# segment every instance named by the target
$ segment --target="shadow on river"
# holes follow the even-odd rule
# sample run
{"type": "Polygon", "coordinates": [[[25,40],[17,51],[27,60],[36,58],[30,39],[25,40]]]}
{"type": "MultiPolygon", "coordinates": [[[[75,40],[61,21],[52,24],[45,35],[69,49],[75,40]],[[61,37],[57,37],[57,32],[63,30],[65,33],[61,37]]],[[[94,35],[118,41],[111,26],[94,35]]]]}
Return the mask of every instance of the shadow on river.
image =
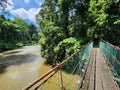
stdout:
{"type": "Polygon", "coordinates": [[[40,50],[39,46],[24,46],[24,47],[19,49],[7,51],[2,53],[0,53],[0,90],[21,90],[21,89],[32,81],[39,77],[40,75],[40,68],[43,63],[44,63],[44,59],[40,57],[40,50]]]}

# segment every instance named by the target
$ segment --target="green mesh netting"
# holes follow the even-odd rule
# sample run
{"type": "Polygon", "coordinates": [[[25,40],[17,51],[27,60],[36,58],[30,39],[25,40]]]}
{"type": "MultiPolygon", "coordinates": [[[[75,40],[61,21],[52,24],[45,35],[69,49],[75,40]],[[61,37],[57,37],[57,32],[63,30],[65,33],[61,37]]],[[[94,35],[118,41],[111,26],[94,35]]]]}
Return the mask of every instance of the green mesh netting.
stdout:
{"type": "Polygon", "coordinates": [[[115,49],[115,48],[110,45],[103,42],[100,42],[100,48],[101,50],[108,62],[108,66],[109,66],[113,74],[115,79],[119,86],[120,88],[120,50],[115,49]]]}
{"type": "MultiPolygon", "coordinates": [[[[74,90],[77,89],[73,86],[78,85],[76,87],[80,86],[75,83],[76,82],[78,81],[79,84],[81,80],[83,76],[83,75],[85,72],[84,73],[85,69],[85,68],[89,60],[90,54],[93,47],[93,42],[90,43],[90,44],[83,49],[76,55],[71,59],[73,60],[71,60],[64,65],[63,70],[64,70],[70,74],[75,76],[72,77],[72,80],[69,80],[73,83],[71,85],[67,85],[66,88],[68,90],[74,90]]],[[[65,81],[70,81],[66,79],[65,81]]]]}
{"type": "Polygon", "coordinates": [[[93,42],[92,42],[84,48],[74,56],[67,62],[66,63],[62,68],[62,73],[60,73],[61,71],[57,72],[52,78],[47,81],[44,85],[40,87],[40,90],[49,90],[47,89],[56,90],[60,90],[61,85],[63,85],[60,83],[62,82],[64,87],[65,87],[66,90],[77,90],[82,80],[83,76],[85,72],[83,71],[85,71],[85,67],[86,67],[89,60],[90,54],[93,47],[93,42]],[[61,77],[62,77],[62,81],[61,81],[61,77]]]}
{"type": "Polygon", "coordinates": [[[78,74],[80,74],[82,69],[83,69],[83,67],[86,61],[87,62],[89,59],[90,53],[93,47],[93,42],[90,43],[90,44],[83,49],[76,55],[72,58],[73,59],[68,62],[67,61],[67,65],[66,63],[63,68],[68,72],[72,72],[70,71],[73,70],[73,67],[74,69],[77,64],[78,66],[77,68],[79,68],[79,70],[73,73],[78,74]],[[80,64],[78,64],[78,63],[79,63],[80,64]]]}

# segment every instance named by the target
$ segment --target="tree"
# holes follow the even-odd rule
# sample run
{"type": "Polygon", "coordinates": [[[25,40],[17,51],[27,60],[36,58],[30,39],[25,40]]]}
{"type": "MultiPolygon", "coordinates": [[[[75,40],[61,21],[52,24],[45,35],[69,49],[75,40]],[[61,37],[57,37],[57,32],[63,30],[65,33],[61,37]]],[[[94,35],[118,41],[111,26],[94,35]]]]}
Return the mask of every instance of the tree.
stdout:
{"type": "Polygon", "coordinates": [[[9,0],[0,0],[0,7],[2,10],[6,10],[4,9],[7,8],[7,4],[9,4],[7,1],[9,0]]]}
{"type": "MultiPolygon", "coordinates": [[[[49,60],[50,62],[55,63],[55,61],[61,61],[71,54],[81,47],[76,48],[73,50],[72,46],[77,45],[72,43],[72,41],[77,42],[81,42],[79,41],[86,42],[91,38],[93,38],[97,39],[102,38],[113,43],[114,44],[120,44],[119,35],[120,37],[120,1],[118,0],[72,0],[45,0],[42,5],[42,9],[40,11],[37,15],[36,18],[41,28],[41,32],[40,30],[41,36],[40,42],[41,46],[41,54],[49,60]],[[68,51],[72,52],[69,54],[67,54],[68,51]],[[71,44],[73,45],[68,45],[71,44]],[[59,38],[60,36],[60,40],[59,38]]],[[[80,46],[84,44],[80,43],[79,43],[80,46]]]]}
{"type": "Polygon", "coordinates": [[[55,22],[56,20],[57,18],[58,20],[56,10],[56,5],[55,7],[56,3],[55,0],[44,0],[43,4],[41,5],[41,9],[39,13],[36,15],[36,18],[41,27],[42,28],[43,28],[50,22],[55,22]]]}
{"type": "Polygon", "coordinates": [[[108,41],[109,41],[114,44],[117,44],[118,40],[119,32],[119,27],[120,29],[119,25],[120,11],[119,7],[120,9],[120,1],[118,0],[113,0],[115,1],[109,0],[90,0],[89,14],[92,18],[93,24],[91,24],[91,28],[95,29],[92,31],[100,37],[108,41]]]}
{"type": "Polygon", "coordinates": [[[41,38],[39,42],[41,45],[41,55],[45,57],[46,59],[47,57],[47,64],[51,64],[54,65],[55,63],[55,59],[56,55],[54,51],[54,49],[58,44],[62,39],[63,41],[64,35],[60,27],[56,26],[55,27],[53,23],[50,23],[47,25],[46,26],[41,32],[41,38]]]}
{"type": "Polygon", "coordinates": [[[61,23],[60,23],[63,28],[65,35],[67,38],[69,37],[68,32],[69,18],[69,11],[70,1],[72,0],[58,0],[59,10],[60,8],[59,12],[60,10],[60,18],[61,22],[60,20],[61,23]]]}
{"type": "Polygon", "coordinates": [[[21,36],[21,38],[24,42],[25,41],[30,38],[30,34],[28,28],[29,24],[24,21],[23,19],[19,18],[15,17],[17,18],[14,18],[13,23],[14,21],[14,25],[15,23],[19,28],[21,36]]]}
{"type": "Polygon", "coordinates": [[[15,48],[16,46],[16,44],[19,39],[19,34],[17,30],[18,26],[17,28],[17,25],[16,25],[11,21],[5,18],[4,15],[0,15],[0,51],[11,49],[15,48]]]}
{"type": "Polygon", "coordinates": [[[87,31],[89,23],[88,24],[89,20],[89,19],[88,15],[89,17],[88,12],[89,4],[89,0],[74,0],[72,3],[72,8],[73,6],[72,11],[73,9],[73,15],[72,13],[69,27],[70,32],[69,30],[70,34],[70,35],[79,37],[82,36],[80,37],[85,37],[87,35],[87,31]]]}
{"type": "Polygon", "coordinates": [[[28,27],[28,29],[30,34],[30,38],[31,42],[32,40],[37,41],[38,39],[38,32],[36,26],[34,24],[30,24],[28,27]]]}
{"type": "MultiPolygon", "coordinates": [[[[41,55],[46,58],[47,58],[47,63],[50,64],[55,65],[56,60],[57,61],[61,61],[67,57],[66,51],[70,50],[68,49],[73,47],[71,46],[75,44],[69,45],[71,42],[67,42],[68,39],[68,41],[71,40],[78,41],[81,39],[80,38],[78,39],[76,40],[79,36],[81,37],[87,35],[86,32],[87,29],[84,30],[83,25],[85,25],[87,21],[84,19],[77,18],[81,15],[81,17],[83,17],[85,16],[80,14],[82,13],[76,14],[80,11],[76,9],[75,5],[77,2],[77,0],[45,0],[42,5],[42,9],[40,11],[36,16],[36,18],[38,22],[40,25],[41,29],[40,33],[41,37],[39,41],[39,42],[41,46],[41,55]],[[56,47],[60,48],[60,46],[64,46],[64,40],[66,40],[66,45],[68,44],[68,48],[65,48],[65,47],[56,51],[56,47]],[[64,57],[60,58],[61,54],[64,57]],[[71,37],[76,39],[71,39],[71,37]],[[75,11],[76,10],[78,11],[75,11]]],[[[73,52],[71,48],[70,51],[71,53],[69,55],[75,52],[79,47],[77,48],[75,48],[75,50],[73,52]]],[[[83,5],[84,8],[88,8],[87,7],[83,5]]],[[[87,9],[84,10],[86,10],[85,13],[87,12],[87,9]]],[[[83,39],[82,37],[81,40],[82,38],[85,42],[86,40],[83,39]]],[[[87,18],[87,14],[85,14],[86,16],[87,18]]],[[[82,43],[77,43],[80,44],[82,43]]],[[[76,46],[76,44],[74,45],[76,46]]],[[[84,3],[85,5],[85,2],[84,3]]]]}
{"type": "Polygon", "coordinates": [[[19,46],[24,46],[22,45],[27,44],[29,43],[33,41],[35,41],[39,38],[37,38],[37,34],[38,32],[36,31],[36,27],[34,25],[30,25],[24,21],[24,20],[20,18],[16,18],[12,20],[6,19],[4,15],[0,15],[0,52],[5,50],[12,49],[13,49],[19,46]],[[30,39],[30,33],[32,36],[32,41],[30,39]],[[31,29],[34,29],[32,32],[31,29]],[[28,27],[29,26],[31,27],[28,27]]]}

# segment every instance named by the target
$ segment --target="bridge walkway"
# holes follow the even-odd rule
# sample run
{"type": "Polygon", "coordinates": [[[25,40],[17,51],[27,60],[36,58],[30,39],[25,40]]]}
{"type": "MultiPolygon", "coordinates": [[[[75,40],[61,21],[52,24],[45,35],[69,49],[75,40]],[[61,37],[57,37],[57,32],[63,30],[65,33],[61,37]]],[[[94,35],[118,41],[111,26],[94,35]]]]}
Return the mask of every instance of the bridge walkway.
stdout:
{"type": "Polygon", "coordinates": [[[119,90],[119,89],[113,78],[113,76],[110,69],[108,68],[107,63],[99,48],[93,48],[92,51],[90,58],[89,64],[87,69],[86,72],[83,83],[82,84],[80,90],[119,90]]]}

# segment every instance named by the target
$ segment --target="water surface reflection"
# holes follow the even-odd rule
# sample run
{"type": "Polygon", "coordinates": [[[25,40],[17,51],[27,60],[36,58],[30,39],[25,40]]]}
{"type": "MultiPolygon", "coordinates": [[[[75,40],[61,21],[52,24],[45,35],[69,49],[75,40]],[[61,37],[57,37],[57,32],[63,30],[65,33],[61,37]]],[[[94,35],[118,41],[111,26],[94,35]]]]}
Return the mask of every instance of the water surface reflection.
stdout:
{"type": "Polygon", "coordinates": [[[42,65],[44,61],[45,60],[38,55],[40,55],[40,51],[38,46],[30,46],[26,47],[20,49],[16,49],[20,52],[18,52],[14,50],[12,54],[12,51],[8,52],[1,53],[0,56],[0,60],[1,58],[0,63],[0,90],[21,90],[21,89],[32,81],[39,77],[40,75],[39,70],[41,65],[42,65]],[[7,61],[4,64],[3,60],[7,61]]]}

